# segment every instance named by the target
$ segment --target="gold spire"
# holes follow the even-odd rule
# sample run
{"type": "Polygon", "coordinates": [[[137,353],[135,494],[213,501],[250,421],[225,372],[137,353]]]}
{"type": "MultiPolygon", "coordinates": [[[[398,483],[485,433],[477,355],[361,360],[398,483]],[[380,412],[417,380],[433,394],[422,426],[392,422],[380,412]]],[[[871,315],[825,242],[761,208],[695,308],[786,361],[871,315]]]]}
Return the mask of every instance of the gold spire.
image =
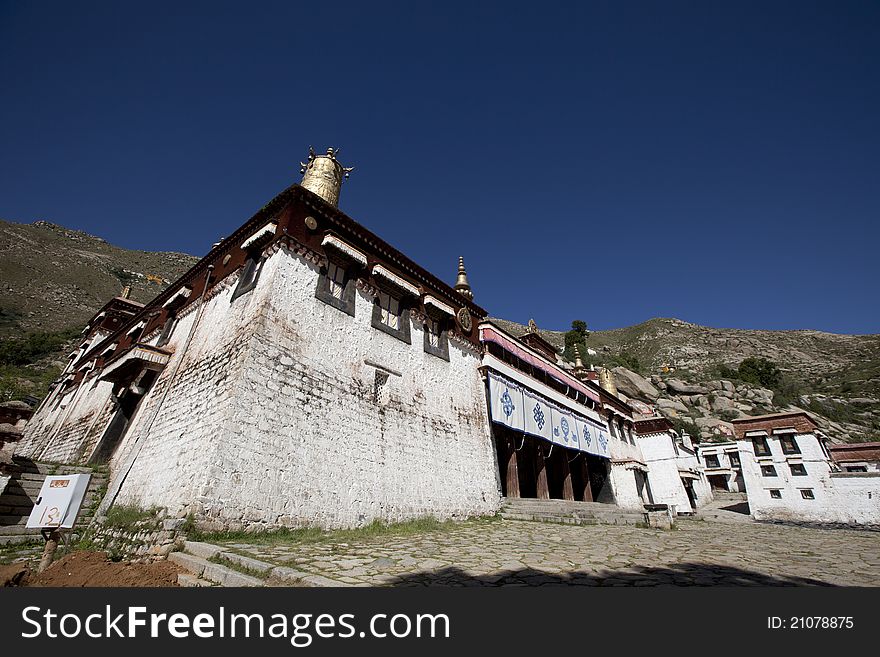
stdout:
{"type": "Polygon", "coordinates": [[[459,256],[458,275],[454,289],[468,299],[473,300],[473,294],[466,273],[463,257],[459,256]]]}
{"type": "Polygon", "coordinates": [[[612,372],[606,367],[602,367],[599,371],[599,383],[602,388],[613,395],[617,395],[617,389],[612,372]]]}
{"type": "Polygon", "coordinates": [[[310,147],[307,162],[301,164],[300,171],[303,175],[301,186],[313,192],[335,207],[338,206],[339,197],[342,183],[344,178],[348,178],[354,167],[343,167],[336,158],[340,149],[328,148],[325,155],[316,155],[314,149],[310,147]]]}
{"type": "Polygon", "coordinates": [[[582,369],[584,368],[579,348],[577,344],[574,345],[575,355],[575,368],[582,369]]]}

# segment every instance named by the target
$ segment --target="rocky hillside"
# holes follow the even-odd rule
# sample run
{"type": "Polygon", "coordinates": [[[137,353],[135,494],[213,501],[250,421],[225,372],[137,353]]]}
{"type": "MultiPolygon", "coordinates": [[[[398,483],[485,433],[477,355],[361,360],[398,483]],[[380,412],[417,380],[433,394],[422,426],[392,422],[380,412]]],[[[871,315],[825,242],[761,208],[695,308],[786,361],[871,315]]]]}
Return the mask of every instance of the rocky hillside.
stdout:
{"type": "Polygon", "coordinates": [[[150,300],[171,281],[178,277],[198,260],[192,256],[176,253],[160,253],[126,250],[109,244],[101,238],[42,221],[31,224],[22,224],[0,221],[0,337],[18,334],[24,331],[58,331],[72,327],[81,327],[98,308],[128,285],[132,288],[131,298],[143,302],[150,300]]]}
{"type": "MultiPolygon", "coordinates": [[[[583,354],[585,364],[610,366],[622,394],[650,404],[684,428],[706,439],[722,439],[730,430],[729,419],[799,407],[813,414],[831,438],[844,442],[880,439],[880,335],[842,335],[813,331],[773,331],[708,328],[674,319],[660,318],[627,328],[590,332],[584,340],[589,353],[583,354]],[[773,389],[738,379],[738,367],[746,358],[762,358],[777,364],[783,380],[773,389]]],[[[562,352],[565,346],[565,332],[541,330],[541,334],[562,352]]],[[[517,336],[527,327],[503,320],[493,320],[517,336]]]]}
{"type": "Polygon", "coordinates": [[[113,246],[100,238],[42,221],[31,224],[20,224],[0,221],[0,402],[12,399],[23,399],[33,403],[43,397],[65,363],[65,356],[87,320],[109,299],[120,294],[125,285],[132,287],[131,298],[141,302],[148,301],[197,261],[193,256],[176,253],[157,253],[128,250],[113,246]]]}

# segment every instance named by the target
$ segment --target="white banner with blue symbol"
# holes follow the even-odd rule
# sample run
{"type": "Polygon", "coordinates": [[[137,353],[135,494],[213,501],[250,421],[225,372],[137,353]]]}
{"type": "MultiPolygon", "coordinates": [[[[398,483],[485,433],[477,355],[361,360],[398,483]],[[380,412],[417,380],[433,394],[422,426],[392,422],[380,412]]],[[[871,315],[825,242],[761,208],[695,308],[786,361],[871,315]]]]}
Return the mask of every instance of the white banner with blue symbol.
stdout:
{"type": "Polygon", "coordinates": [[[491,412],[493,421],[497,422],[516,430],[524,431],[523,415],[523,395],[521,387],[498,377],[490,377],[490,384],[491,412]]]}
{"type": "Polygon", "coordinates": [[[552,440],[551,409],[542,396],[536,395],[523,388],[524,412],[524,432],[548,440],[552,440]]]}
{"type": "Polygon", "coordinates": [[[490,408],[492,421],[569,448],[608,458],[610,458],[607,429],[593,421],[558,405],[536,392],[502,377],[490,370],[489,375],[490,408]]]}

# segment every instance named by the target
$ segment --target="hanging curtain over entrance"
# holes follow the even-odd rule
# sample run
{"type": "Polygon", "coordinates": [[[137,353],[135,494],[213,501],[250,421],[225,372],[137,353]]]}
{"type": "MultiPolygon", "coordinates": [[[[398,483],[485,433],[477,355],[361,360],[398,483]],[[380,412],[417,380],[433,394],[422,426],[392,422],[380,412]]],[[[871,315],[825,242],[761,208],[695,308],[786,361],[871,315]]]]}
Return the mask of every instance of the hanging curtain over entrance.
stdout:
{"type": "Polygon", "coordinates": [[[603,457],[610,458],[607,427],[561,406],[523,385],[488,370],[491,421],[568,448],[603,457]]]}

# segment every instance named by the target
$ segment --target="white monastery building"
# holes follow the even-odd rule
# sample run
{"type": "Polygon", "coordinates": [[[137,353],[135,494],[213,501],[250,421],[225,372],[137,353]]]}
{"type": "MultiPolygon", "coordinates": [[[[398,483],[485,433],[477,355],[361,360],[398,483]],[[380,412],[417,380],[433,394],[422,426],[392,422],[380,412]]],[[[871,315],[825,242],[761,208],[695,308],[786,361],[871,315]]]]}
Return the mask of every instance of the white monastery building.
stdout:
{"type": "Polygon", "coordinates": [[[853,524],[880,524],[880,472],[857,471],[853,472],[842,471],[832,460],[824,437],[815,422],[807,413],[801,411],[738,419],[733,422],[751,516],[758,520],[771,520],[853,524]]]}
{"type": "Polygon", "coordinates": [[[284,526],[347,527],[427,516],[449,518],[496,513],[505,496],[612,505],[629,511],[659,510],[688,515],[713,498],[694,446],[651,408],[618,393],[611,373],[565,362],[532,322],[526,335],[512,336],[490,321],[475,301],[461,258],[455,284],[449,286],[340,211],[337,206],[346,170],[330,148],[302,165],[303,181],[284,190],[150,303],[138,304],[123,295],[108,302],[88,323],[63,375],[25,429],[16,453],[38,461],[109,465],[110,483],[99,512],[115,504],[166,507],[172,516],[192,516],[206,529],[270,528],[284,526]]]}

